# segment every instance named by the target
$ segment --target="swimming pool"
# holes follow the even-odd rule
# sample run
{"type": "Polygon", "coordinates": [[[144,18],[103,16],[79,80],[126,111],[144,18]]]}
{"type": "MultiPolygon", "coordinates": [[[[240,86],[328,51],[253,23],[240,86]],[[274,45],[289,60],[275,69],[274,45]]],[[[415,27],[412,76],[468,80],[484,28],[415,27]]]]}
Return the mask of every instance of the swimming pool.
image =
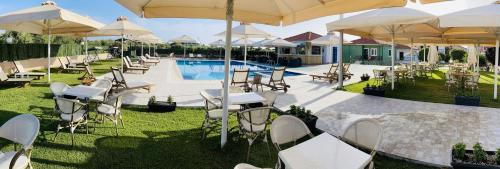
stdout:
{"type": "MultiPolygon", "coordinates": [[[[223,80],[224,76],[224,61],[199,60],[177,60],[176,62],[183,76],[184,80],[223,80]]],[[[271,67],[264,66],[247,63],[247,66],[250,70],[249,79],[253,77],[257,71],[258,72],[267,75],[271,75],[273,68],[271,67]]],[[[244,63],[240,61],[231,61],[230,70],[230,79],[232,76],[234,68],[244,68],[244,63]]],[[[300,73],[286,71],[284,76],[292,76],[301,75],[300,73]]]]}

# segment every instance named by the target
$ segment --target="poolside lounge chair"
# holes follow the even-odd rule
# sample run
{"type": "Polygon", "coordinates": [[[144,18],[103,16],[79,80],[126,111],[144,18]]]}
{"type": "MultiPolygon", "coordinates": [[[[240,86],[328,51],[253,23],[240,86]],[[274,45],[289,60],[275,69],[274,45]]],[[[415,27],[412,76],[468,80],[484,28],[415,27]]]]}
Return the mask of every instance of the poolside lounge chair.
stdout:
{"type": "Polygon", "coordinates": [[[74,63],[70,60],[72,59],[67,56],[65,56],[65,57],[67,61],[68,62],[67,67],[74,68],[83,68],[88,64],[84,63],[78,63],[80,64],[76,63],[74,63]]]}
{"type": "Polygon", "coordinates": [[[154,60],[158,60],[161,58],[157,56],[157,53],[155,53],[155,56],[150,56],[149,54],[145,54],[145,57],[148,59],[154,60]]]}
{"type": "Polygon", "coordinates": [[[147,92],[151,92],[151,88],[155,85],[152,83],[147,82],[143,81],[137,81],[127,82],[121,71],[117,68],[115,68],[111,67],[112,73],[114,78],[113,81],[114,82],[113,86],[115,89],[116,90],[126,90],[141,89],[145,89],[149,91],[147,92]]]}
{"type": "Polygon", "coordinates": [[[152,64],[156,65],[161,61],[159,60],[147,59],[145,56],[140,56],[140,62],[144,65],[152,64]]]}
{"type": "Polygon", "coordinates": [[[146,67],[142,64],[139,63],[141,62],[132,62],[132,61],[129,56],[125,56],[126,61],[125,59],[125,61],[130,65],[128,66],[135,67],[146,67]]]}
{"type": "Polygon", "coordinates": [[[204,57],[200,54],[197,54],[197,58],[202,58],[204,57]]]}
{"type": "Polygon", "coordinates": [[[22,64],[18,61],[13,61],[13,65],[14,64],[16,69],[16,73],[13,75],[16,77],[36,77],[36,79],[40,79],[40,78],[45,76],[46,74],[47,73],[39,72],[29,72],[25,71],[25,70],[22,64]]]}
{"type": "Polygon", "coordinates": [[[338,80],[337,72],[338,66],[339,65],[332,64],[330,67],[329,71],[325,73],[319,74],[314,74],[310,75],[313,79],[313,83],[315,79],[324,79],[329,81],[329,83],[333,83],[334,80],[338,80]]]}
{"type": "Polygon", "coordinates": [[[189,58],[195,58],[194,54],[193,53],[189,53],[189,58]]]}
{"type": "Polygon", "coordinates": [[[234,68],[233,76],[231,81],[231,85],[234,86],[242,87],[246,92],[249,88],[248,82],[249,68],[239,69],[234,68]]]}
{"type": "Polygon", "coordinates": [[[150,69],[146,67],[132,67],[129,63],[126,58],[123,58],[125,66],[124,69],[125,72],[132,71],[142,71],[142,75],[143,74],[150,69]]]}
{"type": "Polygon", "coordinates": [[[61,65],[62,69],[59,71],[71,73],[77,72],[78,73],[85,71],[85,68],[73,67],[74,68],[67,67],[65,63],[62,61],[60,57],[58,59],[61,65]]]}
{"type": "Polygon", "coordinates": [[[0,152],[3,156],[0,159],[1,168],[17,169],[24,168],[32,168],[31,161],[31,153],[33,148],[33,144],[37,137],[39,132],[40,127],[40,123],[37,117],[31,114],[23,114],[14,117],[10,119],[6,122],[0,127],[0,137],[10,141],[21,146],[19,150],[14,145],[14,151],[0,152]]]}
{"type": "Polygon", "coordinates": [[[276,67],[274,68],[269,81],[268,84],[263,84],[266,86],[271,88],[271,90],[284,90],[285,94],[287,91],[289,87],[290,89],[290,85],[287,85],[284,79],[284,75],[286,70],[286,67],[276,67]]]}
{"type": "Polygon", "coordinates": [[[87,65],[86,67],[85,65],[85,71],[84,75],[81,75],[83,76],[78,79],[84,80],[86,79],[92,81],[92,82],[96,80],[95,75],[94,76],[93,71],[91,67],[89,66],[91,65],[87,65]]]}
{"type": "Polygon", "coordinates": [[[351,73],[350,73],[349,69],[351,64],[349,63],[345,64],[343,64],[343,78],[346,79],[351,79],[352,75],[355,75],[351,73]]]}
{"type": "Polygon", "coordinates": [[[31,80],[32,82],[33,78],[9,78],[5,73],[1,67],[0,68],[0,84],[14,84],[22,86],[26,86],[24,85],[31,83],[31,80]]]}

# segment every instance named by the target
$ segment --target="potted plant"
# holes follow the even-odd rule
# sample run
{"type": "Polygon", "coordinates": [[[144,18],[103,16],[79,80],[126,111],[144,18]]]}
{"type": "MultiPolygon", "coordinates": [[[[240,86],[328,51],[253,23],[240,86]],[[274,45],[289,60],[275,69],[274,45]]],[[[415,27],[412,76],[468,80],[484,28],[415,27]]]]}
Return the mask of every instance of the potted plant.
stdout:
{"type": "Polygon", "coordinates": [[[317,131],[316,124],[318,117],[312,114],[313,113],[309,110],[305,110],[307,109],[304,107],[297,106],[293,105],[291,105],[289,110],[286,112],[302,120],[307,126],[311,132],[316,133],[317,131]]]}
{"type": "Polygon", "coordinates": [[[364,73],[361,77],[361,81],[364,81],[362,82],[367,81],[371,78],[370,77],[369,75],[365,73],[365,75],[364,73]]]}
{"type": "Polygon", "coordinates": [[[466,145],[462,143],[458,143],[453,146],[452,151],[452,160],[451,165],[455,169],[500,169],[500,149],[497,149],[497,151],[485,151],[479,142],[473,146],[473,150],[466,150],[466,145]]]}
{"type": "Polygon", "coordinates": [[[148,110],[151,112],[171,112],[176,110],[176,102],[174,102],[173,97],[169,95],[166,102],[161,101],[157,101],[155,96],[151,96],[148,103],[148,110]]]}
{"type": "Polygon", "coordinates": [[[368,95],[384,97],[385,95],[385,88],[382,86],[378,86],[374,85],[370,86],[368,83],[364,89],[363,87],[364,93],[364,94],[368,95]]]}

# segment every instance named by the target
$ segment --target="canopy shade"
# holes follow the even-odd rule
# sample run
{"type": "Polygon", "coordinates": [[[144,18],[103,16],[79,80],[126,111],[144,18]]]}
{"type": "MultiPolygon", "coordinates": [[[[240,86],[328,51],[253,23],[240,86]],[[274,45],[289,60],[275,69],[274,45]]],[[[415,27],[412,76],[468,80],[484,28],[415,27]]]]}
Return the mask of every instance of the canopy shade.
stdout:
{"type": "MultiPolygon", "coordinates": [[[[234,20],[250,23],[259,23],[271,25],[288,25],[316,18],[338,14],[354,12],[377,8],[400,7],[407,5],[407,0],[319,0],[283,0],[279,1],[263,0],[239,0],[234,2],[234,20]]],[[[149,18],[192,18],[215,19],[226,20],[226,0],[213,0],[209,1],[195,0],[139,0],[114,0],[137,15],[149,18]]],[[[423,3],[429,3],[445,1],[446,0],[419,0],[423,3]]]]}
{"type": "MultiPolygon", "coordinates": [[[[241,23],[239,26],[232,28],[231,32],[234,37],[243,38],[270,38],[273,37],[269,34],[261,30],[260,30],[249,24],[241,23]]],[[[226,33],[225,31],[215,35],[215,36],[224,37],[226,33]]]]}
{"type": "Polygon", "coordinates": [[[223,47],[225,44],[224,40],[220,39],[219,40],[212,42],[208,45],[218,47],[223,47]]]}
{"type": "Polygon", "coordinates": [[[148,34],[146,35],[134,36],[130,36],[130,39],[146,43],[160,43],[161,41],[161,39],[157,37],[152,34],[148,34]]]}
{"type": "Polygon", "coordinates": [[[126,17],[122,16],[119,16],[116,21],[97,30],[91,33],[96,35],[107,36],[117,36],[128,35],[137,36],[150,34],[152,33],[148,30],[136,24],[129,21],[126,17]]]}
{"type": "Polygon", "coordinates": [[[105,25],[92,19],[67,10],[59,7],[55,3],[48,1],[39,6],[21,10],[5,14],[0,16],[0,29],[1,29],[38,34],[49,34],[49,26],[50,24],[51,34],[65,34],[72,33],[91,32],[105,25]]]}
{"type": "Polygon", "coordinates": [[[269,39],[268,38],[261,40],[254,43],[253,46],[260,47],[265,47],[265,43],[270,41],[273,39],[269,39]]]}
{"type": "Polygon", "coordinates": [[[198,43],[195,39],[187,35],[183,35],[179,37],[177,37],[175,38],[170,40],[170,42],[177,43],[187,43],[194,44],[198,43]]]}
{"type": "Polygon", "coordinates": [[[236,46],[251,46],[255,43],[254,42],[248,39],[242,38],[243,39],[239,39],[237,40],[232,42],[233,45],[236,46]]]}
{"type": "Polygon", "coordinates": [[[277,39],[268,41],[263,44],[263,45],[271,47],[296,47],[297,45],[288,41],[284,40],[280,38],[277,39]]]}

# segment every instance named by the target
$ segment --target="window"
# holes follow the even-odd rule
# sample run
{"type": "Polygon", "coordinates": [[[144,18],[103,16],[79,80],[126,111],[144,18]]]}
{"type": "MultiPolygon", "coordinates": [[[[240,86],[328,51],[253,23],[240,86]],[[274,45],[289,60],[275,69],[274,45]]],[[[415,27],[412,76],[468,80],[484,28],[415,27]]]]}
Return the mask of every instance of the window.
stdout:
{"type": "Polygon", "coordinates": [[[321,47],[319,46],[312,46],[312,55],[320,55],[321,53],[321,47]]]}
{"type": "Polygon", "coordinates": [[[370,56],[378,56],[378,49],[376,48],[371,48],[370,51],[370,56]]]}

